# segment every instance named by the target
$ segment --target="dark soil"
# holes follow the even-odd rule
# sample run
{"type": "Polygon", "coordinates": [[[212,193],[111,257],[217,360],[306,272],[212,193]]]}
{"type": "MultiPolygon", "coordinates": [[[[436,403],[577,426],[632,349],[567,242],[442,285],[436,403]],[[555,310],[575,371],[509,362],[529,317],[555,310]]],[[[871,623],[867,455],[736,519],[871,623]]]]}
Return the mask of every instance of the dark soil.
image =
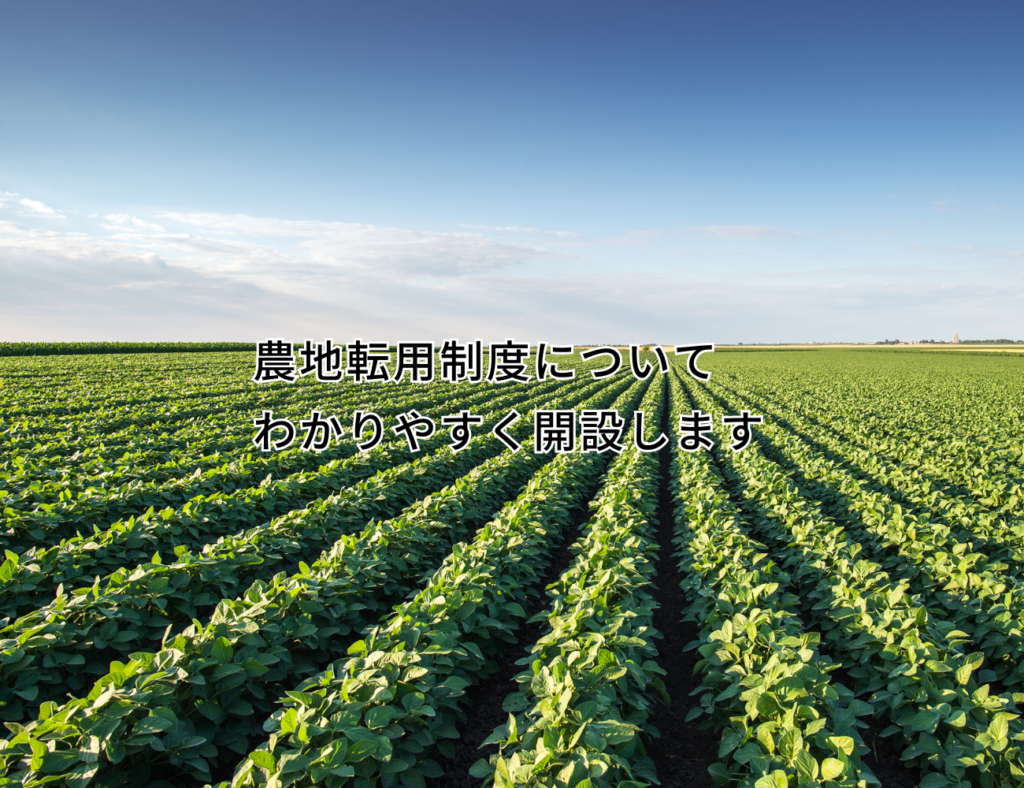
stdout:
{"type": "Polygon", "coordinates": [[[862,755],[862,761],[869,767],[885,788],[917,788],[921,779],[921,770],[906,766],[900,759],[901,752],[895,736],[883,737],[877,734],[886,726],[867,716],[864,720],[869,724],[869,729],[860,729],[861,736],[870,749],[868,753],[862,755]]]}
{"type": "MultiPolygon", "coordinates": [[[[469,769],[481,758],[486,759],[497,751],[497,745],[491,745],[484,749],[479,749],[482,742],[507,721],[509,714],[503,710],[503,703],[506,696],[517,688],[513,678],[528,668],[515,662],[528,655],[527,649],[543,635],[547,627],[546,621],[533,624],[524,624],[517,632],[517,643],[507,645],[504,655],[498,660],[499,670],[467,690],[464,706],[468,717],[458,725],[462,737],[454,740],[455,754],[450,760],[439,756],[438,761],[446,773],[442,777],[426,780],[426,788],[479,788],[483,780],[469,775],[469,769]]],[[[550,556],[550,563],[536,589],[539,593],[531,597],[526,607],[528,619],[549,606],[549,598],[544,591],[548,585],[554,583],[571,563],[573,556],[569,547],[578,538],[582,527],[590,518],[589,502],[597,490],[596,486],[586,497],[572,519],[573,525],[564,532],[560,541],[550,556]]],[[[604,480],[599,478],[597,486],[604,480]]]]}
{"type": "MultiPolygon", "coordinates": [[[[647,752],[654,762],[660,784],[666,788],[701,788],[712,785],[707,768],[716,761],[720,737],[713,730],[699,730],[699,720],[686,721],[687,714],[698,698],[689,694],[701,684],[700,675],[694,675],[694,666],[700,657],[696,650],[684,651],[685,646],[699,637],[697,623],[681,620],[689,602],[680,585],[682,577],[673,554],[672,540],[674,521],[672,513],[670,446],[661,450],[661,480],[657,513],[658,527],[657,589],[655,596],[659,604],[653,618],[653,625],[665,638],[658,643],[658,664],[668,672],[663,678],[671,703],[667,708],[658,701],[648,722],[662,735],[646,741],[647,752]]],[[[662,429],[664,434],[672,436],[669,408],[666,401],[662,429]]]]}
{"type": "MultiPolygon", "coordinates": [[[[921,781],[921,772],[918,768],[906,766],[901,759],[901,749],[899,741],[895,736],[883,737],[879,734],[889,723],[870,716],[857,718],[869,726],[858,730],[869,751],[861,754],[862,760],[877,777],[884,788],[916,788],[921,781]]],[[[850,677],[844,668],[840,667],[831,673],[832,682],[841,684],[850,689],[855,688],[855,680],[850,677]]]]}

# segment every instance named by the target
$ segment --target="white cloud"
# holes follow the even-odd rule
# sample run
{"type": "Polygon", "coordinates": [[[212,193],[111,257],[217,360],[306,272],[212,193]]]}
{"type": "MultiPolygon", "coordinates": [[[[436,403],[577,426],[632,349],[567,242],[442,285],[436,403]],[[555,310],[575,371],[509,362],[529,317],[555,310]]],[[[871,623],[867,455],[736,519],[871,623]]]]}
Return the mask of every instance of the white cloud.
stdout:
{"type": "Polygon", "coordinates": [[[147,222],[143,220],[125,213],[114,213],[104,217],[110,224],[100,225],[107,229],[118,230],[129,230],[144,231],[162,233],[166,232],[165,228],[158,224],[147,222]]]}
{"type": "Polygon", "coordinates": [[[471,275],[506,269],[531,259],[542,258],[566,258],[565,253],[499,241],[478,233],[447,233],[409,230],[354,223],[274,219],[235,214],[161,213],[162,220],[219,235],[221,239],[205,237],[200,241],[192,236],[166,240],[179,246],[199,244],[206,252],[220,252],[265,249],[266,240],[247,241],[271,237],[292,241],[295,245],[295,254],[319,269],[371,272],[379,276],[449,277],[471,275]]]}
{"type": "Polygon", "coordinates": [[[218,233],[257,236],[302,237],[317,237],[335,225],[358,227],[363,225],[345,225],[341,223],[306,220],[286,220],[237,214],[162,212],[157,216],[171,222],[187,225],[218,233]]]}
{"type": "MultiPolygon", "coordinates": [[[[250,339],[271,336],[400,339],[459,337],[516,338],[554,342],[629,341],[776,341],[824,338],[824,334],[871,340],[887,336],[946,335],[946,321],[953,321],[964,336],[970,326],[997,319],[1019,327],[1008,335],[1024,334],[1018,308],[1024,286],[1005,256],[989,265],[985,279],[948,263],[950,248],[920,249],[909,264],[902,245],[892,247],[892,258],[873,258],[870,267],[847,258],[790,258],[763,266],[758,246],[738,254],[720,252],[724,245],[691,238],[693,249],[668,250],[663,267],[630,268],[628,255],[612,246],[596,251],[622,263],[583,268],[559,264],[569,256],[542,246],[542,235],[531,238],[538,246],[510,242],[483,232],[433,232],[341,222],[283,220],[236,214],[164,213],[154,216],[110,213],[86,227],[61,223],[60,230],[0,219],[0,276],[5,286],[0,325],[1,339],[250,339]],[[555,265],[524,265],[531,260],[552,261],[555,265]]],[[[698,229],[710,238],[756,238],[798,234],[777,228],[714,225],[698,229]]],[[[640,231],[622,236],[641,242],[651,233],[640,231]]]]}
{"type": "Polygon", "coordinates": [[[39,201],[27,198],[23,198],[18,202],[36,213],[47,216],[56,217],[60,216],[59,212],[39,201]]]}
{"type": "Polygon", "coordinates": [[[193,214],[163,215],[166,225],[192,223],[182,232],[126,214],[109,214],[99,226],[111,233],[33,229],[0,219],[0,277],[5,279],[7,306],[0,321],[0,335],[38,336],[70,323],[124,325],[128,334],[167,324],[191,337],[205,327],[233,325],[225,315],[235,316],[231,335],[238,338],[240,325],[257,337],[276,324],[278,333],[318,322],[324,327],[345,326],[356,334],[375,325],[405,325],[412,336],[425,331],[442,335],[441,325],[458,321],[467,329],[507,297],[499,293],[484,296],[470,285],[474,277],[490,276],[536,257],[560,257],[560,253],[498,241],[480,234],[423,232],[339,222],[296,222],[235,215],[193,214]]]}

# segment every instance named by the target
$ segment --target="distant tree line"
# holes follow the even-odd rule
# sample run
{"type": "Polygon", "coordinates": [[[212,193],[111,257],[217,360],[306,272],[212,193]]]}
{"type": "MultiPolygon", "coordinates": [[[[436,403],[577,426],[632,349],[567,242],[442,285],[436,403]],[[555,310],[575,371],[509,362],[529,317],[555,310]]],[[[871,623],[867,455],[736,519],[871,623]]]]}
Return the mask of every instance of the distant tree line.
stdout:
{"type": "Polygon", "coordinates": [[[240,351],[255,352],[257,344],[242,342],[67,342],[0,342],[0,357],[23,356],[134,353],[173,352],[217,352],[240,351]]]}
{"type": "MultiPolygon", "coordinates": [[[[1024,340],[1000,339],[985,339],[977,340],[961,339],[958,344],[1024,344],[1024,340]]],[[[945,340],[923,339],[915,341],[918,343],[925,344],[954,344],[945,340]]],[[[894,345],[901,344],[901,340],[897,339],[890,340],[886,339],[873,343],[876,345],[894,345]]]]}

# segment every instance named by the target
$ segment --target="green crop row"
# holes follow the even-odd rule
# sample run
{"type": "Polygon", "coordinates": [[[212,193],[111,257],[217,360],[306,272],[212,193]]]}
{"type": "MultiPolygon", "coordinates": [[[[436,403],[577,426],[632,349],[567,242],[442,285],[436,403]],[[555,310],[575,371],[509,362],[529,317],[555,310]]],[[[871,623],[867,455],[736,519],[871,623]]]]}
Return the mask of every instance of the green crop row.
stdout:
{"type": "MultiPolygon", "coordinates": [[[[307,418],[311,408],[320,408],[329,414],[335,407],[358,403],[377,404],[369,391],[361,398],[304,385],[299,392],[277,387],[261,396],[258,392],[217,404],[211,403],[200,413],[151,424],[130,424],[121,430],[113,432],[92,425],[86,428],[72,420],[65,420],[60,431],[47,436],[28,428],[26,436],[7,441],[8,453],[0,465],[0,484],[12,496],[24,496],[27,501],[34,501],[47,483],[57,485],[56,496],[40,503],[52,502],[66,488],[70,494],[106,484],[136,480],[154,482],[165,481],[193,473],[197,469],[223,464],[223,455],[257,456],[261,453],[252,443],[254,418],[259,416],[262,408],[273,410],[277,416],[307,418]]],[[[408,393],[396,388],[389,393],[403,396],[408,393]]]]}
{"type": "MultiPolygon", "coordinates": [[[[804,498],[787,474],[757,451],[727,452],[715,451],[730,484],[743,497],[744,507],[791,573],[832,648],[853,664],[847,674],[858,681],[854,692],[869,699],[877,718],[891,723],[883,735],[899,734],[907,745],[903,758],[918,763],[925,773],[921,788],[1007,785],[1024,779],[1021,751],[1024,732],[1012,697],[991,693],[989,686],[976,683],[972,674],[984,663],[984,654],[964,654],[965,633],[931,615],[917,597],[907,593],[907,581],[894,582],[878,565],[860,558],[862,548],[804,498]]],[[[714,407],[707,393],[695,386],[690,389],[705,410],[714,407]]]]}
{"type": "MultiPolygon", "coordinates": [[[[1024,644],[1018,636],[1024,626],[1024,589],[1020,585],[1019,568],[1024,552],[1017,547],[1018,539],[998,543],[999,533],[993,529],[991,540],[956,525],[938,523],[907,513],[886,494],[869,489],[838,465],[815,455],[789,432],[768,424],[763,432],[771,437],[773,446],[764,448],[767,457],[785,462],[799,471],[801,490],[824,504],[824,512],[843,524],[847,532],[864,546],[865,552],[895,578],[908,580],[911,590],[922,593],[930,610],[939,611],[981,649],[992,666],[979,675],[1006,685],[1018,685],[1024,680],[1024,644]]],[[[1009,540],[1014,534],[1006,530],[1001,535],[1009,540]]]]}
{"type": "MultiPolygon", "coordinates": [[[[103,659],[118,658],[140,646],[151,647],[162,639],[168,627],[178,632],[194,620],[205,618],[221,598],[241,591],[252,579],[266,579],[303,561],[310,561],[339,534],[359,529],[372,517],[390,517],[406,505],[453,481],[482,461],[499,453],[502,444],[488,435],[457,455],[447,450],[383,472],[369,480],[306,508],[288,513],[261,527],[221,540],[200,554],[176,548],[173,563],[152,562],[130,569],[128,565],[71,594],[60,592],[52,603],[28,613],[0,631],[2,653],[0,676],[9,678],[0,695],[6,719],[20,719],[25,702],[37,705],[59,697],[65,685],[76,691],[89,674],[103,673],[103,659]]],[[[606,398],[627,384],[624,380],[597,393],[606,398]]],[[[565,403],[563,399],[545,404],[565,403]]]]}
{"type": "MultiPolygon", "coordinates": [[[[562,454],[538,472],[518,499],[511,503],[468,544],[459,544],[416,596],[350,648],[350,656],[288,694],[284,706],[265,723],[270,739],[250,754],[236,771],[231,785],[321,784],[334,788],[347,785],[423,786],[424,778],[440,776],[443,772],[435,757],[453,754],[449,739],[457,737],[458,708],[466,687],[495,670],[492,658],[516,638],[512,634],[525,614],[523,607],[553,549],[553,544],[606,464],[604,454],[562,454]]],[[[611,406],[629,412],[647,385],[637,382],[611,406]]]]}
{"type": "MultiPolygon", "coordinates": [[[[38,506],[34,511],[20,513],[5,509],[7,532],[2,538],[15,553],[30,545],[48,545],[86,531],[82,539],[102,542],[101,533],[117,518],[144,516],[187,522],[195,529],[211,509],[216,512],[217,530],[204,530],[204,536],[239,529],[254,516],[269,517],[300,507],[331,489],[346,486],[385,467],[407,460],[410,454],[406,440],[385,433],[382,445],[367,454],[358,453],[354,439],[348,434],[342,443],[319,453],[294,449],[279,455],[275,452],[242,465],[237,460],[169,482],[151,484],[132,482],[72,497],[66,492],[67,500],[38,506]],[[270,482],[272,475],[291,474],[270,482]],[[168,507],[181,507],[182,511],[166,512],[168,507]]],[[[497,399],[492,391],[468,400],[450,400],[432,403],[445,412],[484,403],[489,414],[495,414],[496,401],[509,408],[550,395],[553,385],[536,389],[510,389],[497,399]]],[[[431,404],[413,397],[392,402],[386,401],[376,406],[378,415],[386,416],[431,404]]],[[[445,431],[440,428],[425,449],[445,443],[445,431]]]]}
{"type": "Polygon", "coordinates": [[[830,411],[829,404],[818,402],[811,406],[802,403],[800,398],[793,398],[789,407],[783,407],[771,397],[755,394],[745,389],[714,386],[715,390],[746,399],[764,411],[774,413],[779,424],[795,432],[813,435],[815,441],[827,445],[855,467],[858,473],[875,484],[896,492],[902,502],[950,522],[954,519],[965,527],[1003,531],[1011,529],[1019,536],[1024,535],[1024,489],[1019,478],[998,464],[963,456],[947,459],[937,456],[933,446],[923,447],[908,438],[898,442],[866,434],[864,427],[846,425],[846,415],[839,411],[830,411]],[[852,431],[857,433],[856,440],[848,439],[852,431]]]}
{"type": "MultiPolygon", "coordinates": [[[[129,451],[94,469],[92,451],[77,451],[69,457],[64,449],[48,454],[37,449],[31,452],[31,461],[24,457],[1,482],[10,493],[5,505],[28,510],[35,504],[76,497],[90,488],[111,486],[123,477],[157,483],[179,479],[212,462],[217,466],[219,457],[207,458],[207,444],[219,454],[262,455],[252,443],[253,428],[252,417],[267,408],[278,416],[306,418],[313,407],[330,414],[346,415],[355,409],[387,408],[408,402],[408,407],[421,408],[432,402],[444,401],[457,393],[451,389],[438,387],[396,387],[387,391],[388,397],[381,397],[380,393],[352,388],[344,392],[307,385],[290,390],[278,386],[267,392],[247,391],[245,397],[235,397],[223,402],[206,402],[214,406],[201,421],[192,416],[182,420],[166,419],[159,423],[168,443],[166,457],[142,455],[129,462],[134,453],[129,451]]],[[[118,434],[84,425],[76,420],[63,425],[63,433],[75,433],[82,440],[102,438],[103,452],[115,451],[118,434]]],[[[157,456],[159,447],[150,441],[146,451],[157,456]]],[[[129,438],[137,438],[141,431],[133,424],[129,438]]],[[[38,443],[40,435],[33,431],[32,439],[38,443]]],[[[295,455],[293,451],[273,455],[295,455]]]]}
{"type": "MultiPolygon", "coordinates": [[[[678,556],[685,578],[683,586],[694,601],[686,616],[699,624],[701,637],[690,646],[698,648],[702,659],[694,669],[701,672],[705,689],[690,719],[706,716],[705,724],[723,732],[718,762],[710,768],[716,784],[763,788],[793,785],[878,785],[877,779],[859,758],[865,747],[858,731],[856,717],[871,713],[872,708],[828,675],[838,666],[818,652],[819,633],[806,631],[796,613],[801,602],[790,587],[790,577],[742,527],[744,518],[730,499],[724,482],[709,454],[683,452],[674,447],[673,479],[678,556]]],[[[686,403],[677,377],[673,379],[674,400],[682,411],[686,403]]]]}
{"type": "MultiPolygon", "coordinates": [[[[651,760],[646,757],[640,734],[649,715],[651,689],[656,689],[668,701],[660,677],[665,671],[656,664],[652,616],[655,605],[650,588],[657,549],[654,516],[659,478],[658,457],[630,445],[613,461],[599,495],[589,505],[595,512],[571,550],[576,559],[547,591],[552,598],[551,610],[539,612],[532,621],[548,623],[547,630],[518,663],[530,668],[516,678],[521,688],[503,702],[510,719],[484,742],[500,744],[500,753],[474,764],[471,774],[502,788],[517,786],[620,788],[639,788],[657,780],[651,760]]],[[[666,384],[661,377],[650,386],[641,407],[655,425],[660,425],[666,384]]]]}
{"type": "Polygon", "coordinates": [[[431,402],[463,393],[449,384],[414,387],[410,385],[389,386],[381,392],[348,386],[337,390],[326,385],[274,386],[263,392],[252,383],[248,391],[237,396],[207,399],[186,410],[170,406],[158,409],[142,403],[134,413],[120,413],[116,419],[104,418],[101,423],[80,418],[36,419],[48,426],[44,429],[24,420],[9,425],[11,460],[0,478],[12,495],[24,495],[32,501],[47,480],[90,486],[89,476],[98,476],[101,483],[112,475],[162,482],[181,475],[181,467],[204,468],[211,452],[260,454],[252,444],[253,420],[264,409],[272,410],[276,416],[302,420],[315,407],[326,414],[378,407],[387,408],[392,401],[410,397],[431,402]]]}
{"type": "MultiPolygon", "coordinates": [[[[326,464],[314,474],[303,474],[226,495],[193,500],[177,510],[167,509],[117,523],[92,535],[68,538],[53,546],[31,549],[19,557],[11,553],[0,567],[0,612],[14,619],[50,600],[58,585],[73,582],[98,574],[103,575],[147,560],[153,553],[198,549],[223,535],[258,526],[273,517],[296,511],[315,500],[403,462],[409,457],[408,447],[390,442],[372,451],[326,464]]],[[[451,458],[445,435],[439,434],[423,445],[425,450],[438,449],[437,453],[424,456],[418,468],[429,468],[432,463],[462,462],[466,459],[451,458]]],[[[481,429],[486,431],[525,395],[512,389],[505,397],[491,397],[492,412],[481,429]]],[[[472,444],[498,450],[501,444],[486,432],[472,444]]],[[[530,403],[544,398],[543,394],[526,402],[530,403]]]]}
{"type": "MultiPolygon", "coordinates": [[[[819,424],[823,413],[832,415],[826,426],[849,445],[870,451],[881,462],[893,463],[905,471],[918,471],[933,481],[936,487],[973,500],[991,512],[1017,516],[1024,514],[1024,453],[1014,435],[1019,435],[1022,426],[1018,418],[1007,424],[1018,409],[1014,406],[1000,407],[1001,392],[987,380],[979,380],[957,400],[957,391],[945,381],[939,391],[942,399],[934,403],[922,402],[924,392],[918,381],[914,393],[907,391],[907,382],[884,378],[882,395],[864,396],[865,385],[851,387],[848,376],[832,376],[827,390],[815,389],[813,397],[803,397],[791,391],[785,395],[785,408],[819,424]],[[893,411],[879,401],[883,396],[888,403],[906,398],[915,407],[893,411]]],[[[745,375],[741,379],[727,378],[727,382],[757,394],[757,398],[782,405],[778,391],[757,375],[745,375]]]]}
{"type": "MultiPolygon", "coordinates": [[[[279,574],[267,581],[256,581],[240,598],[222,601],[206,626],[197,624],[167,641],[158,653],[133,653],[127,666],[116,662],[89,694],[98,696],[111,683],[123,688],[126,669],[137,688],[156,676],[160,690],[158,699],[127,691],[123,697],[135,706],[136,726],[120,725],[104,743],[104,757],[98,765],[102,773],[130,772],[142,759],[186,770],[194,779],[209,780],[210,768],[248,751],[275,702],[295,677],[314,672],[352,644],[360,630],[371,623],[415,586],[421,576],[442,560],[453,540],[488,520],[508,497],[548,456],[524,452],[493,457],[451,486],[418,502],[392,521],[372,521],[361,534],[342,537],[311,566],[302,565],[295,575],[279,574]],[[144,741],[138,738],[138,720],[160,708],[171,711],[173,724],[144,741]]],[[[112,716],[121,721],[121,706],[108,704],[68,718],[78,731],[77,745],[112,716]]],[[[63,741],[75,746],[74,730],[65,727],[63,741]]]]}

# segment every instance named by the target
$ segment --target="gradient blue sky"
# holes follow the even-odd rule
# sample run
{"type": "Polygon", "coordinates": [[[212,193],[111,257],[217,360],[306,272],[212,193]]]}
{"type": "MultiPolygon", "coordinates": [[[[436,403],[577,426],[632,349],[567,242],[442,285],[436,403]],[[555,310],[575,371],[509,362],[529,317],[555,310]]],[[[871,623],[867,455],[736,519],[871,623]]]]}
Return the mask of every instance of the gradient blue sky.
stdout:
{"type": "Polygon", "coordinates": [[[461,337],[571,341],[755,342],[1024,336],[1024,7],[1018,2],[624,2],[253,2],[69,2],[5,3],[0,16],[0,339],[241,339],[269,336],[398,339],[461,337]]]}

